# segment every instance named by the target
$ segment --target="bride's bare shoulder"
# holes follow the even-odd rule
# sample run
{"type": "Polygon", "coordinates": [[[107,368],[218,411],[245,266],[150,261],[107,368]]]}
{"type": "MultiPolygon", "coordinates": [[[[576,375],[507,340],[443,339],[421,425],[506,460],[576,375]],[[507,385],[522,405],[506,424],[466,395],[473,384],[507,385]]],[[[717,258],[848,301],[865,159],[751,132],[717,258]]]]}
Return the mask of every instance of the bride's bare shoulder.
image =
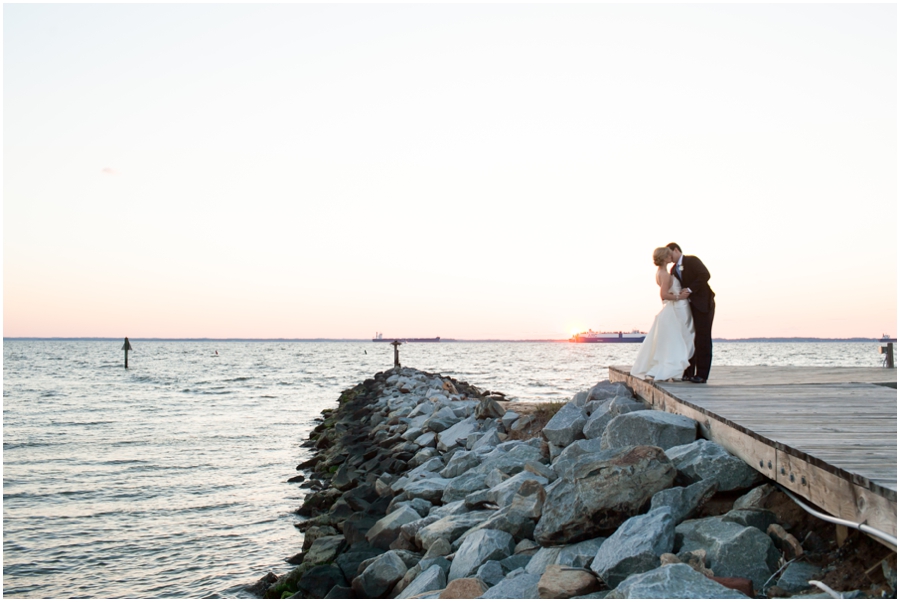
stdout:
{"type": "Polygon", "coordinates": [[[663,267],[659,267],[656,274],[656,281],[658,285],[663,285],[670,276],[667,270],[663,267]]]}

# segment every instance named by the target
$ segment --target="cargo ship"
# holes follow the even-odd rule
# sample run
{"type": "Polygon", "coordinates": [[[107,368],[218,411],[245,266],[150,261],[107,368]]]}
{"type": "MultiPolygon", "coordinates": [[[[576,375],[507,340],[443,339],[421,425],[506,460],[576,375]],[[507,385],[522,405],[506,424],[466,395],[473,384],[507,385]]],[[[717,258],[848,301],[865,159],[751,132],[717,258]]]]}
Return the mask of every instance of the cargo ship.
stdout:
{"type": "Polygon", "coordinates": [[[636,330],[627,333],[622,331],[616,332],[596,332],[592,330],[573,335],[569,340],[570,342],[581,343],[640,343],[644,341],[647,333],[636,330]]]}
{"type": "Polygon", "coordinates": [[[382,333],[376,332],[375,337],[371,340],[374,342],[391,342],[395,341],[406,342],[441,342],[441,337],[427,338],[384,338],[382,333]]]}
{"type": "Polygon", "coordinates": [[[889,334],[883,334],[881,338],[880,337],[879,342],[891,343],[895,343],[897,342],[897,338],[896,337],[892,337],[891,338],[889,334]]]}

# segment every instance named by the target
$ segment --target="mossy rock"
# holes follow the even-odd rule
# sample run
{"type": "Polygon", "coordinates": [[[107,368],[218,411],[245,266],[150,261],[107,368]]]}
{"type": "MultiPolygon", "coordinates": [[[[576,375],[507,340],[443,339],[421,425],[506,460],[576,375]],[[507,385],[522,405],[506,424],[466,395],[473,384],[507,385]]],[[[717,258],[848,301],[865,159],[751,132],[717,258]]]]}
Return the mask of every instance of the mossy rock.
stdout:
{"type": "Polygon", "coordinates": [[[297,583],[302,576],[312,567],[309,564],[303,563],[278,579],[279,580],[267,589],[265,597],[269,599],[281,599],[293,595],[297,589],[297,583]],[[285,596],[286,592],[289,596],[285,596]]]}
{"type": "Polygon", "coordinates": [[[367,392],[366,387],[360,384],[353,388],[343,391],[340,396],[338,400],[339,405],[343,405],[350,402],[354,401],[358,396],[363,395],[367,392]]]}

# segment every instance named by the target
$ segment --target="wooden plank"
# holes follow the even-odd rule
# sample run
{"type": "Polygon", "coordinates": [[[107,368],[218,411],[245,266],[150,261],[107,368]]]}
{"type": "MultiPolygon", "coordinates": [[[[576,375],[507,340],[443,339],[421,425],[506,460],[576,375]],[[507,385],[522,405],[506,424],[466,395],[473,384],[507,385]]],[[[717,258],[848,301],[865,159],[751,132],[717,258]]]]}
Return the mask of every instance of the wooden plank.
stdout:
{"type": "Polygon", "coordinates": [[[897,503],[837,476],[830,472],[785,453],[779,452],[777,456],[779,469],[775,479],[779,484],[799,494],[829,514],[857,523],[863,523],[896,536],[897,532],[897,503]]]}
{"type": "MultiPolygon", "coordinates": [[[[790,385],[805,384],[856,383],[897,384],[897,370],[875,367],[837,367],[803,366],[714,366],[711,373],[710,386],[720,384],[753,386],[763,384],[785,384],[790,385]]],[[[630,376],[630,366],[610,366],[610,376],[613,369],[630,376]]]]}

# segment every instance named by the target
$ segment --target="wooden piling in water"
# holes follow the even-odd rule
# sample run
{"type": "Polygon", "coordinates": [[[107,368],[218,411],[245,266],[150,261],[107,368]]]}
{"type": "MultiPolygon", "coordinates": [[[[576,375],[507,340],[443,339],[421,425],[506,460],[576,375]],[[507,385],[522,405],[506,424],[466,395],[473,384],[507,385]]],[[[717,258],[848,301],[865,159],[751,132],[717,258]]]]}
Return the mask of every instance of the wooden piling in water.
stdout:
{"type": "Polygon", "coordinates": [[[122,348],[124,350],[125,356],[124,363],[125,369],[128,369],[128,353],[132,348],[129,341],[128,337],[125,337],[124,344],[122,348]]]}
{"type": "Polygon", "coordinates": [[[398,340],[394,340],[391,344],[394,348],[394,368],[400,368],[399,355],[399,347],[402,343],[398,340]]]}

